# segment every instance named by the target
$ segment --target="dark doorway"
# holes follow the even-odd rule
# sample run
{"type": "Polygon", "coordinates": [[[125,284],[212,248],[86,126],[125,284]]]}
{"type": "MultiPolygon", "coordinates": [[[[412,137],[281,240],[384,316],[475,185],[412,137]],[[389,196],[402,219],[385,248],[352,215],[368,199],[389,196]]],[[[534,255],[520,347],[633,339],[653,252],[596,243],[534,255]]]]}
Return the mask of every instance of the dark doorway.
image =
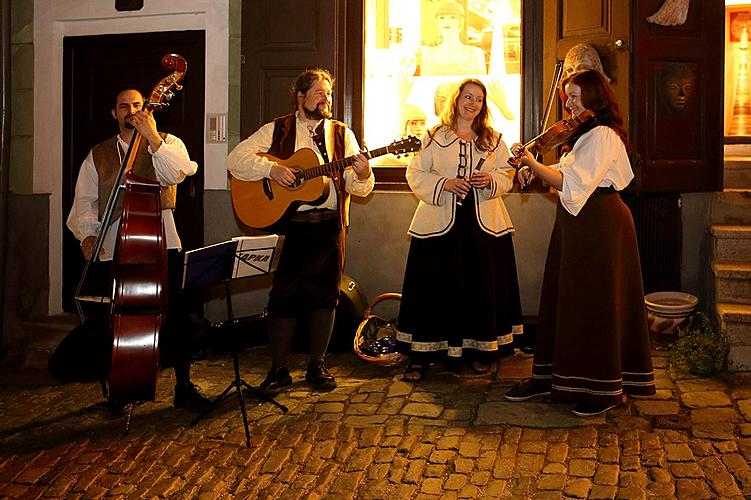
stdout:
{"type": "Polygon", "coordinates": [[[187,60],[187,72],[181,83],[184,87],[170,102],[170,106],[155,115],[159,130],[173,134],[183,140],[192,159],[198,163],[198,172],[178,186],[177,203],[175,218],[184,249],[194,249],[203,246],[203,214],[204,156],[203,135],[204,125],[205,31],[182,31],[149,33],[68,37],[64,39],[63,137],[62,224],[64,228],[63,247],[63,308],[67,311],[75,310],[73,298],[84,263],[79,247],[79,243],[64,225],[72,204],[76,181],[81,164],[93,145],[117,133],[116,123],[110,115],[116,92],[125,87],[137,88],[148,97],[156,83],[169,73],[160,66],[161,57],[168,53],[178,53],[187,60]]]}

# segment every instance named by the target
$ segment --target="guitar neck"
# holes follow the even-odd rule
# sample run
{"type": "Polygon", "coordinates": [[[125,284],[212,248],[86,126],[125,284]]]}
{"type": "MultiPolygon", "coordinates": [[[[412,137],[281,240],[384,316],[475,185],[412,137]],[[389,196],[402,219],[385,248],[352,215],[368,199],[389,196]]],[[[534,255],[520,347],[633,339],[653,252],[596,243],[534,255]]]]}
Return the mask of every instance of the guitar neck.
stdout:
{"type": "MultiPolygon", "coordinates": [[[[303,174],[306,180],[322,176],[330,176],[331,173],[335,171],[341,171],[350,166],[351,166],[354,160],[354,156],[350,156],[345,158],[321,165],[304,170],[303,174]]],[[[366,157],[370,159],[389,153],[389,146],[363,152],[366,157]]]]}

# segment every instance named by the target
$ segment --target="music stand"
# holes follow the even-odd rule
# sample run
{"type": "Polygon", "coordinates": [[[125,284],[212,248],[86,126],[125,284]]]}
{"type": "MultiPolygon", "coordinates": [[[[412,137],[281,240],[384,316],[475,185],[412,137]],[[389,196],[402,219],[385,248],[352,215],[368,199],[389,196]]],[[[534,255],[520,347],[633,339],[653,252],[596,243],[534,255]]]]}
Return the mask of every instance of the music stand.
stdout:
{"type": "MultiPolygon", "coordinates": [[[[230,283],[234,279],[267,274],[274,271],[278,262],[283,238],[277,235],[238,237],[231,240],[186,252],[184,261],[183,288],[195,286],[203,286],[220,282],[224,284],[228,321],[231,326],[234,322],[230,283]]],[[[233,391],[237,394],[244,425],[247,447],[250,448],[250,437],[244,391],[258,399],[273,404],[286,414],[287,408],[262,391],[250,385],[241,378],[239,369],[238,350],[235,346],[231,349],[234,372],[234,379],[212,403],[210,408],[199,415],[192,421],[191,426],[195,424],[214,410],[216,406],[233,395],[233,391]]]]}

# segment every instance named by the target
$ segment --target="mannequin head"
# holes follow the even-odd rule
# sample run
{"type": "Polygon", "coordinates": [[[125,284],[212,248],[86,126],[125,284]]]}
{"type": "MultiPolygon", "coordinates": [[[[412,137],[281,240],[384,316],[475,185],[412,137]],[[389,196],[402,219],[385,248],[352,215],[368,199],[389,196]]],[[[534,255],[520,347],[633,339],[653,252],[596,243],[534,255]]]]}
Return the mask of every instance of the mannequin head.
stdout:
{"type": "Polygon", "coordinates": [[[605,77],[609,83],[610,80],[605,73],[598,53],[592,45],[583,43],[573,46],[565,55],[563,67],[563,78],[567,77],[576,72],[587,70],[589,69],[597,71],[605,77]]]}

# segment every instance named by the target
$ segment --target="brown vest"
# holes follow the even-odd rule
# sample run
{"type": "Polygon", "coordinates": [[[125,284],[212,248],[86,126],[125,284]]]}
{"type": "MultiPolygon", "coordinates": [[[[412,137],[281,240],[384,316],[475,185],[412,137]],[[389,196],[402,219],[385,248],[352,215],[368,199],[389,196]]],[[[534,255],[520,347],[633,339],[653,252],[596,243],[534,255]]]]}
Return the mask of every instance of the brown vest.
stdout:
{"type": "MultiPolygon", "coordinates": [[[[296,132],[296,114],[290,114],[278,118],[274,120],[275,125],[272,138],[272,142],[268,153],[281,159],[287,159],[295,152],[296,132]]],[[[332,180],[336,190],[338,210],[340,215],[340,227],[347,227],[349,222],[349,194],[346,190],[344,176],[338,171],[332,173],[332,180]]],[[[334,143],[333,148],[333,158],[328,159],[332,162],[344,158],[345,152],[345,132],[347,127],[344,123],[334,120],[330,120],[333,126],[334,143]]]]}
{"type": "MultiPolygon", "coordinates": [[[[103,215],[107,204],[103,200],[108,200],[116,179],[120,166],[120,156],[117,149],[117,135],[95,145],[92,149],[92,155],[99,180],[98,191],[99,201],[99,220],[103,215]]],[[[140,141],[140,146],[136,153],[132,169],[135,175],[152,180],[157,180],[151,157],[147,149],[148,142],[144,139],[140,141]]],[[[161,209],[174,209],[176,202],[176,185],[160,187],[161,209]]],[[[119,217],[123,208],[123,192],[120,192],[112,217],[119,217]]],[[[164,141],[166,134],[160,132],[160,135],[164,141]]]]}

